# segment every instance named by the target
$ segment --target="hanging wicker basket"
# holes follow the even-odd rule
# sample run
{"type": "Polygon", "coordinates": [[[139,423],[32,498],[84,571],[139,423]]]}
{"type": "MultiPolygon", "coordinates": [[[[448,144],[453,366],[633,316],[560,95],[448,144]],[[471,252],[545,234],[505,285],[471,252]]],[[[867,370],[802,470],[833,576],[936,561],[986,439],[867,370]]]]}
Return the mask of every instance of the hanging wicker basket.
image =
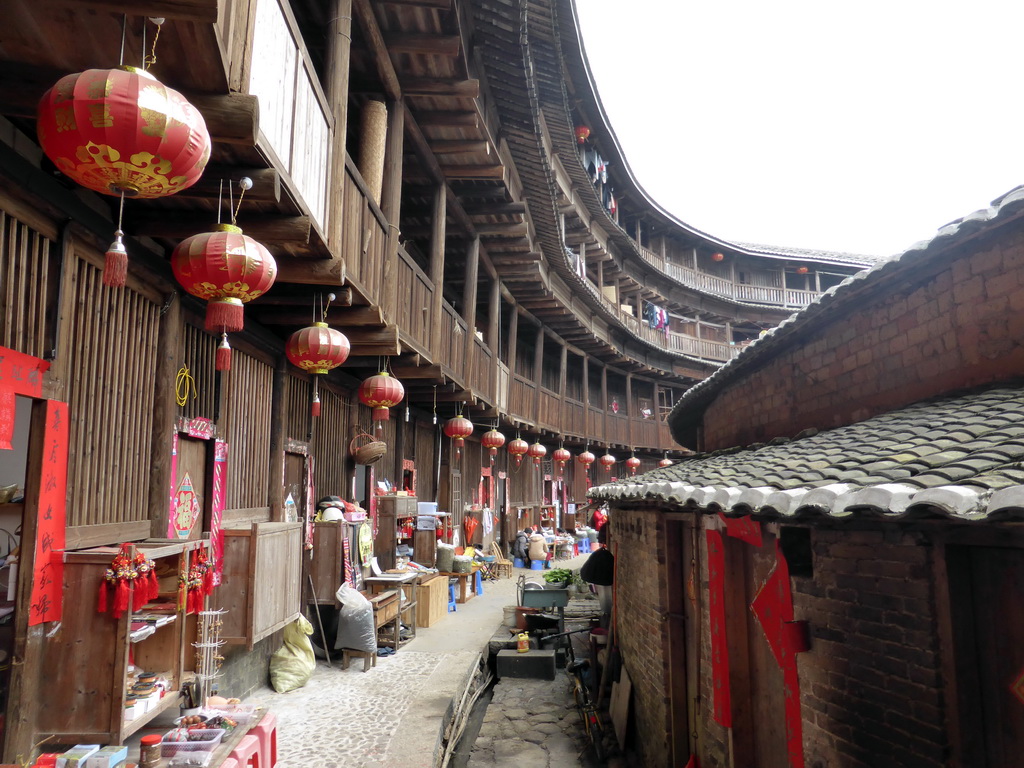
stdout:
{"type": "Polygon", "coordinates": [[[371,465],[378,461],[386,455],[387,451],[387,446],[385,442],[376,440],[370,435],[366,433],[359,433],[349,442],[349,453],[357,464],[367,465],[371,465]]]}

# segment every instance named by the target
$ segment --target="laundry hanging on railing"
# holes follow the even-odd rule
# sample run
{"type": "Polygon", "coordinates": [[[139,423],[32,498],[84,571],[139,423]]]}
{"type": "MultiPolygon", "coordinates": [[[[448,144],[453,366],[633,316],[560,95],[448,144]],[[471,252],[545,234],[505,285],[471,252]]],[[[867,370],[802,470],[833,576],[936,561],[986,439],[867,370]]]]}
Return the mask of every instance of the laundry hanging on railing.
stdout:
{"type": "Polygon", "coordinates": [[[660,330],[665,330],[667,335],[669,325],[669,313],[665,310],[657,306],[650,302],[644,301],[643,316],[651,329],[660,330]]]}

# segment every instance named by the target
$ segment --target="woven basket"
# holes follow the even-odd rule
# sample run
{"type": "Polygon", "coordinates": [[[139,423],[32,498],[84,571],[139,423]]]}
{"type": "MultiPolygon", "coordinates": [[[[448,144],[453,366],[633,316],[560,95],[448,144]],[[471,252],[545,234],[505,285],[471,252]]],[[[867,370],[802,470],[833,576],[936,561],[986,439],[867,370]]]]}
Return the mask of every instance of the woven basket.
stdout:
{"type": "Polygon", "coordinates": [[[367,465],[371,465],[378,461],[386,455],[387,451],[387,446],[385,442],[381,441],[376,441],[371,435],[364,433],[360,433],[353,437],[349,444],[349,452],[357,464],[367,465]]]}

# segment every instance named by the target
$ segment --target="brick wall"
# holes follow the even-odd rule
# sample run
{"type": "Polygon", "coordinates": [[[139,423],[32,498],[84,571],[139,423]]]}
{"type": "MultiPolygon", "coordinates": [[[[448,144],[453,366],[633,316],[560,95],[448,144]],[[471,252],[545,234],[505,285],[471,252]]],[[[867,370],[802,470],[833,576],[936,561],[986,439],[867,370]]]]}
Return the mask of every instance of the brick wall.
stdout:
{"type": "Polygon", "coordinates": [[[632,706],[636,725],[636,746],[642,753],[645,766],[670,766],[671,751],[668,738],[669,724],[667,661],[667,627],[662,618],[666,601],[663,581],[666,577],[664,528],[661,513],[654,511],[631,511],[615,509],[610,515],[610,545],[616,556],[617,581],[616,585],[617,637],[624,665],[630,676],[633,688],[632,706]]]}
{"type": "Polygon", "coordinates": [[[907,267],[859,289],[864,294],[846,302],[846,310],[830,314],[827,322],[810,325],[796,347],[782,352],[758,369],[751,372],[719,394],[703,415],[705,451],[792,435],[807,427],[836,427],[942,393],[1024,375],[1024,225],[1018,219],[983,239],[971,241],[957,250],[914,263],[914,256],[904,257],[907,267]]]}
{"type": "Polygon", "coordinates": [[[894,530],[869,532],[812,530],[813,577],[793,578],[794,618],[809,620],[812,640],[812,650],[798,656],[803,718],[803,733],[807,768],[873,768],[882,764],[918,768],[944,766],[948,749],[945,727],[931,577],[933,548],[919,535],[894,530]]]}

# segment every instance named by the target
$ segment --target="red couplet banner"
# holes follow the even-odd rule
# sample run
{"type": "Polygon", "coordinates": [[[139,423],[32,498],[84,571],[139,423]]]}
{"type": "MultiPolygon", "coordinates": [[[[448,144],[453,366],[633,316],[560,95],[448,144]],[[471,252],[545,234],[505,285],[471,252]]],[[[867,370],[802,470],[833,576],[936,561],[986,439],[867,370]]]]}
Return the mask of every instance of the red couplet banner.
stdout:
{"type": "Polygon", "coordinates": [[[41,475],[31,601],[29,611],[29,625],[59,620],[62,615],[63,571],[63,554],[65,547],[66,502],[68,447],[68,408],[66,403],[49,400],[46,404],[46,416],[42,475],[41,475]]]}

